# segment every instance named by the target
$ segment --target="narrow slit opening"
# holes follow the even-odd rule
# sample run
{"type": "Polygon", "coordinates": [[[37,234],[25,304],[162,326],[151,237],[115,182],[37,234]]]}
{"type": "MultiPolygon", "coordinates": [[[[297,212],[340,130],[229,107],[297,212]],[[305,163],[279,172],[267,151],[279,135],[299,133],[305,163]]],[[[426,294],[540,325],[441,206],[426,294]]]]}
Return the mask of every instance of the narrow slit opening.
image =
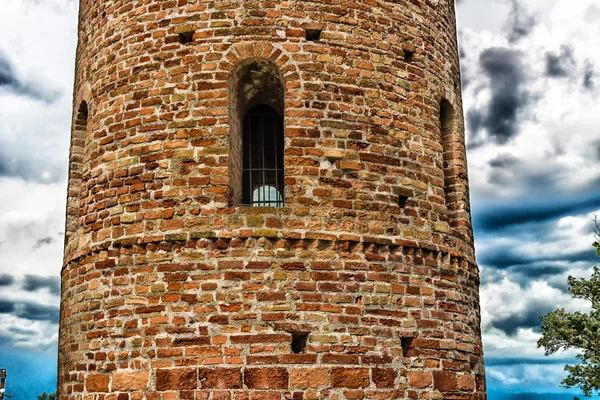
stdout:
{"type": "Polygon", "coordinates": [[[414,57],[414,51],[404,49],[404,58],[405,62],[412,62],[412,61],[414,57]]]}
{"type": "Polygon", "coordinates": [[[296,354],[305,353],[308,339],[309,332],[292,332],[292,339],[291,348],[293,353],[296,354]]]}
{"type": "Polygon", "coordinates": [[[322,31],[318,29],[306,29],[305,31],[306,35],[306,39],[309,41],[316,41],[320,39],[321,33],[322,31]]]}
{"type": "Polygon", "coordinates": [[[413,338],[411,337],[405,337],[401,338],[401,343],[403,354],[404,357],[408,356],[408,354],[411,349],[413,338]]]}
{"type": "Polygon", "coordinates": [[[187,31],[189,32],[185,32],[179,33],[179,41],[181,44],[185,44],[190,43],[193,41],[193,38],[195,31],[187,31]]]}
{"type": "Polygon", "coordinates": [[[405,208],[407,202],[409,198],[408,196],[400,195],[398,197],[398,204],[400,208],[405,208]]]}

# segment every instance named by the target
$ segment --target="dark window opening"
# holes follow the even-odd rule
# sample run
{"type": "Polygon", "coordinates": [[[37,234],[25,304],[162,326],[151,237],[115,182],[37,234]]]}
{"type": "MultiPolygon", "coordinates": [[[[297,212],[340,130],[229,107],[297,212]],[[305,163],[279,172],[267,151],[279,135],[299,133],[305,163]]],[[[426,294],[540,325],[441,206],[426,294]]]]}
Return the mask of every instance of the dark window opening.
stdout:
{"type": "Polygon", "coordinates": [[[243,153],[242,200],[244,204],[256,206],[277,207],[283,207],[284,170],[283,165],[283,119],[275,109],[267,105],[259,105],[250,109],[245,115],[243,123],[243,153]]]}
{"type": "Polygon", "coordinates": [[[88,109],[86,101],[82,101],[79,107],[75,123],[75,129],[78,130],[85,130],[87,129],[88,117],[88,109]]]}
{"type": "Polygon", "coordinates": [[[189,32],[185,32],[179,33],[179,42],[182,44],[186,44],[191,42],[194,40],[193,38],[195,31],[187,31],[189,32]]]}
{"type": "Polygon", "coordinates": [[[441,138],[443,149],[444,175],[444,188],[446,205],[449,206],[452,202],[452,195],[455,190],[453,183],[455,177],[453,171],[455,162],[454,158],[453,145],[455,140],[453,136],[454,134],[454,110],[450,102],[446,99],[442,99],[440,106],[440,122],[441,138]]]}
{"type": "Polygon", "coordinates": [[[230,204],[234,206],[245,205],[283,207],[284,203],[284,107],[285,87],[283,78],[277,66],[267,59],[258,57],[245,59],[235,66],[229,77],[229,85],[230,145],[228,157],[229,171],[229,194],[230,204]]]}
{"type": "Polygon", "coordinates": [[[292,341],[291,345],[292,351],[295,354],[305,353],[309,334],[308,332],[292,332],[292,341]]]}
{"type": "Polygon", "coordinates": [[[448,135],[452,133],[453,124],[454,120],[454,112],[453,108],[451,104],[447,99],[443,99],[440,104],[440,118],[441,132],[443,137],[448,135]]]}
{"type": "Polygon", "coordinates": [[[405,48],[404,53],[404,58],[405,62],[412,62],[412,61],[414,57],[415,52],[414,51],[406,50],[405,48]]]}
{"type": "Polygon", "coordinates": [[[400,208],[404,208],[406,205],[407,200],[408,202],[409,197],[407,196],[399,195],[398,198],[398,204],[400,208]]]}
{"type": "Polygon", "coordinates": [[[413,338],[411,337],[405,337],[401,338],[401,343],[403,354],[404,357],[408,356],[409,351],[411,350],[411,346],[413,341],[413,338]]]}
{"type": "Polygon", "coordinates": [[[68,244],[71,239],[75,234],[78,228],[79,207],[77,203],[81,194],[82,184],[82,174],[86,139],[88,131],[88,124],[89,116],[88,105],[86,101],[82,101],[77,110],[72,130],[71,144],[69,160],[69,176],[66,223],[65,238],[65,244],[68,244]]]}
{"type": "Polygon", "coordinates": [[[322,31],[318,29],[306,29],[305,31],[306,35],[306,39],[309,41],[317,41],[320,39],[321,33],[322,31]]]}

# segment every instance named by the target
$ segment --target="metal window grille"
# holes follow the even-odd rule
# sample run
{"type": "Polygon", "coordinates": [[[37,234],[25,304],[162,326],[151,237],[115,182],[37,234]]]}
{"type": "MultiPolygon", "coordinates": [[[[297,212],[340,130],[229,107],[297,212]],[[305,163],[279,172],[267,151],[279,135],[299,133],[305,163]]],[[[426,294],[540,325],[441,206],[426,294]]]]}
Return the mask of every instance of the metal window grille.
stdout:
{"type": "Polygon", "coordinates": [[[283,119],[272,107],[265,105],[258,105],[249,110],[244,117],[243,128],[243,181],[242,200],[244,204],[256,206],[283,207],[283,190],[284,180],[283,157],[283,119]]]}

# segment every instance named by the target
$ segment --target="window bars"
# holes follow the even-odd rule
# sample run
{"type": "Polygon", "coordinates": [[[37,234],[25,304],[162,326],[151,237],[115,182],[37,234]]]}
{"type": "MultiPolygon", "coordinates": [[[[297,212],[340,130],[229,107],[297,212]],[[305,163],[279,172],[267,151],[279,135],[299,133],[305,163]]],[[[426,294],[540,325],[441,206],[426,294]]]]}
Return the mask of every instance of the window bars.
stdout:
{"type": "Polygon", "coordinates": [[[283,157],[283,118],[271,107],[267,105],[258,105],[249,110],[246,114],[243,123],[243,155],[242,198],[243,204],[255,206],[278,207],[283,207],[283,190],[284,180],[283,157]]]}

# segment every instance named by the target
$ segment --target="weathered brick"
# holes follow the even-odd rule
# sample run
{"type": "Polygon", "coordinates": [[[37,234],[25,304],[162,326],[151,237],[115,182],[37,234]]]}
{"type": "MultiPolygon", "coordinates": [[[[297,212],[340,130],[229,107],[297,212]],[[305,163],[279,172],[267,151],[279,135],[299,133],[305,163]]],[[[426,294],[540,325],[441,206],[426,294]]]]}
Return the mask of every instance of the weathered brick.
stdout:
{"type": "Polygon", "coordinates": [[[433,383],[434,389],[442,391],[454,391],[458,389],[458,378],[456,372],[437,371],[433,371],[433,383]]]}
{"type": "Polygon", "coordinates": [[[103,374],[91,374],[86,377],[85,383],[85,387],[88,392],[108,392],[109,380],[109,375],[103,374]]]}
{"type": "Polygon", "coordinates": [[[193,389],[197,388],[197,369],[181,368],[177,368],[175,369],[158,369],[156,372],[156,386],[157,390],[170,390],[193,389]]]}
{"type": "Polygon", "coordinates": [[[281,368],[247,368],[244,372],[244,382],[247,387],[251,389],[287,389],[289,384],[289,375],[287,369],[281,368]]]}
{"type": "Polygon", "coordinates": [[[329,370],[322,368],[306,368],[302,369],[294,369],[290,371],[290,388],[295,389],[302,389],[326,387],[329,385],[329,370]]]}
{"type": "Polygon", "coordinates": [[[130,372],[122,372],[118,371],[113,373],[112,378],[112,389],[115,390],[121,391],[144,390],[148,388],[149,379],[149,375],[148,371],[130,372]]]}
{"type": "Polygon", "coordinates": [[[215,368],[217,369],[199,368],[198,375],[202,388],[215,389],[238,389],[242,387],[242,373],[240,368],[215,368]]]}
{"type": "Polygon", "coordinates": [[[431,386],[433,381],[432,376],[430,372],[409,372],[408,377],[409,385],[419,389],[425,388],[431,386]]]}
{"type": "Polygon", "coordinates": [[[367,388],[370,384],[369,369],[363,368],[332,368],[331,373],[331,385],[335,388],[367,388]]]}
{"type": "Polygon", "coordinates": [[[373,368],[372,371],[372,377],[375,384],[378,388],[390,388],[390,389],[395,387],[395,380],[398,374],[393,368],[373,368]]]}

